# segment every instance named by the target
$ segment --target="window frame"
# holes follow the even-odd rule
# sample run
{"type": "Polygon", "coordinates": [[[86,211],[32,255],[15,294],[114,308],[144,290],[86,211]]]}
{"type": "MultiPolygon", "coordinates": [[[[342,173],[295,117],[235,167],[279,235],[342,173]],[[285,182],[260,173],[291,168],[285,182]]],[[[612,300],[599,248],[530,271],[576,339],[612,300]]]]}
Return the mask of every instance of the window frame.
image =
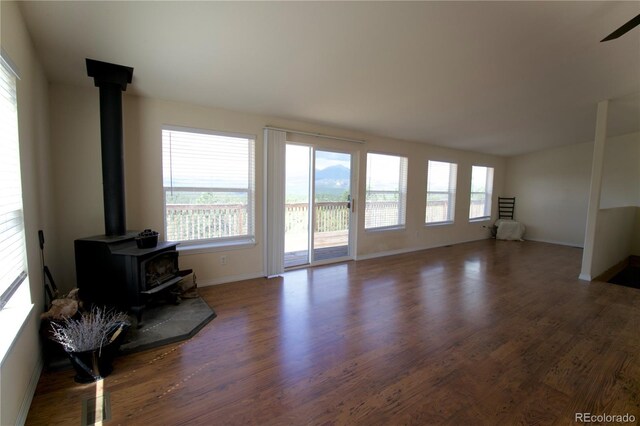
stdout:
{"type": "Polygon", "coordinates": [[[211,129],[206,129],[169,125],[163,125],[161,129],[161,140],[163,140],[165,131],[170,131],[243,139],[249,141],[251,151],[247,163],[249,180],[247,188],[203,187],[177,187],[180,191],[193,192],[247,193],[247,234],[225,237],[219,237],[191,240],[169,240],[167,213],[167,193],[176,187],[165,187],[164,164],[164,142],[162,142],[162,170],[163,218],[164,237],[168,241],[179,243],[178,250],[194,254],[245,248],[256,246],[256,145],[257,139],[256,135],[244,133],[219,131],[211,129]]]}
{"type": "MultiPolygon", "coordinates": [[[[14,193],[20,201],[14,200],[16,209],[7,211],[7,221],[2,224],[10,224],[8,229],[14,229],[18,226],[18,231],[7,236],[12,238],[17,237],[20,241],[21,253],[15,253],[23,266],[17,276],[11,280],[6,287],[0,287],[0,312],[7,305],[24,282],[28,282],[28,265],[26,253],[26,232],[24,220],[24,209],[22,185],[22,177],[20,151],[20,143],[18,115],[17,85],[19,78],[15,65],[11,62],[5,52],[0,51],[0,65],[3,74],[7,76],[11,81],[6,80],[8,93],[1,97],[3,103],[10,98],[15,98],[7,108],[9,115],[6,119],[11,121],[11,128],[10,134],[2,134],[8,142],[17,145],[7,147],[15,152],[3,155],[10,155],[17,163],[16,176],[12,176],[11,182],[3,181],[2,190],[18,191],[14,193]],[[14,187],[17,181],[18,188],[14,187]]],[[[17,244],[11,241],[10,245],[17,244]]]]}
{"type": "Polygon", "coordinates": [[[469,199],[470,203],[469,212],[469,221],[474,222],[487,221],[491,219],[492,209],[492,201],[494,178],[494,174],[495,170],[494,167],[481,165],[472,165],[472,169],[470,185],[470,195],[469,199]],[[486,169],[486,173],[484,187],[484,192],[473,191],[473,168],[482,168],[486,169]],[[484,197],[483,215],[474,217],[471,216],[473,199],[474,194],[482,194],[484,197]]]}
{"type": "Polygon", "coordinates": [[[427,160],[427,173],[425,205],[425,218],[424,222],[425,226],[434,226],[454,224],[455,222],[455,214],[456,202],[457,186],[458,164],[453,162],[440,160],[427,160]],[[448,197],[448,219],[443,221],[428,221],[427,213],[429,205],[429,194],[446,194],[448,197]],[[449,165],[449,178],[447,186],[449,187],[449,191],[429,191],[429,180],[431,168],[431,163],[443,163],[449,165]],[[453,179],[453,186],[451,183],[453,179]]]}
{"type": "MultiPolygon", "coordinates": [[[[14,266],[19,266],[16,268],[8,267],[6,271],[1,271],[5,278],[9,279],[0,291],[0,324],[4,325],[0,329],[0,364],[4,362],[6,356],[12,348],[15,342],[25,325],[34,308],[31,297],[31,291],[29,269],[29,263],[27,253],[26,228],[24,217],[24,197],[22,173],[20,137],[18,83],[20,79],[18,69],[3,49],[0,49],[0,64],[1,72],[13,81],[2,80],[9,85],[2,84],[11,98],[15,98],[10,108],[7,104],[7,111],[10,111],[11,117],[0,117],[0,121],[10,120],[15,127],[15,131],[8,135],[3,135],[3,141],[9,141],[7,148],[14,149],[13,142],[16,149],[12,156],[17,156],[17,185],[10,179],[15,185],[3,187],[3,191],[12,188],[19,191],[19,209],[8,210],[7,216],[11,217],[10,221],[18,224],[21,229],[9,236],[18,238],[20,247],[19,252],[15,251],[18,261],[14,266]],[[19,271],[16,277],[10,273],[19,271]]],[[[2,104],[8,97],[2,95],[2,104]]],[[[16,239],[14,238],[11,244],[16,244],[16,239]]],[[[2,153],[6,160],[6,153],[2,153]]]]}
{"type": "Polygon", "coordinates": [[[408,174],[408,157],[402,155],[383,152],[367,151],[365,178],[365,190],[364,199],[365,203],[364,214],[364,226],[365,232],[373,232],[393,230],[402,230],[406,229],[406,221],[408,174]],[[369,190],[367,187],[370,168],[369,167],[369,155],[393,157],[399,158],[398,179],[398,190],[369,190]],[[377,226],[367,227],[367,212],[368,196],[370,193],[383,194],[398,194],[398,219],[396,224],[392,225],[377,226]]]}

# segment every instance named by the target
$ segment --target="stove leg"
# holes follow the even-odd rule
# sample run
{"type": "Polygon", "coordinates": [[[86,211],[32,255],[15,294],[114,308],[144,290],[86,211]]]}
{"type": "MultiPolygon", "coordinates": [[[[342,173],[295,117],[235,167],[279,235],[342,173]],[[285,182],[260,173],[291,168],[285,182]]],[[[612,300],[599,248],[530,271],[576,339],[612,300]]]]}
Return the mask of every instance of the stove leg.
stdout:
{"type": "Polygon", "coordinates": [[[144,305],[140,306],[135,306],[131,307],[131,310],[132,314],[136,316],[137,324],[137,328],[141,328],[143,324],[142,320],[142,316],[144,308],[144,305]]]}

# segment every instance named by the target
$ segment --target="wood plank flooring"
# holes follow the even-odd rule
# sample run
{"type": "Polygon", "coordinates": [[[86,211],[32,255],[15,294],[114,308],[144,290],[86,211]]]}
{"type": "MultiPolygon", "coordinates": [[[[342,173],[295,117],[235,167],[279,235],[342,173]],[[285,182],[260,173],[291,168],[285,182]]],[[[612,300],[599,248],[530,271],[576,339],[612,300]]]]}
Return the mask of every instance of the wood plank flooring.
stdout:
{"type": "MultiPolygon", "coordinates": [[[[574,424],[575,412],[598,414],[631,414],[640,419],[640,290],[600,282],[586,283],[578,280],[582,250],[543,243],[487,240],[395,256],[287,272],[282,278],[254,280],[200,289],[203,297],[219,316],[189,341],[118,358],[113,372],[102,384],[110,396],[112,418],[107,424],[199,425],[256,424],[262,425],[345,424],[381,425],[418,424],[574,424]]],[[[96,395],[96,386],[74,384],[71,371],[42,374],[26,424],[35,425],[79,424],[82,400],[96,395]]]]}

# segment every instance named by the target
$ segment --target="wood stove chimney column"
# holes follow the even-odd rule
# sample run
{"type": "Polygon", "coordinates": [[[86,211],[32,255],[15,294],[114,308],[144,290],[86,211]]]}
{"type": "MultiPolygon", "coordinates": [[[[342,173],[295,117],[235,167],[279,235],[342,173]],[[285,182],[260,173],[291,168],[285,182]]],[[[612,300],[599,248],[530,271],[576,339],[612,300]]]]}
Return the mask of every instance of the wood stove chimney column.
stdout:
{"type": "Polygon", "coordinates": [[[132,82],[133,68],[94,60],[86,58],[86,63],[88,76],[93,77],[95,86],[99,88],[100,102],[101,144],[104,206],[105,232],[106,236],[116,236],[126,234],[125,183],[124,176],[124,154],[122,104],[122,92],[126,90],[126,85],[132,82]]]}

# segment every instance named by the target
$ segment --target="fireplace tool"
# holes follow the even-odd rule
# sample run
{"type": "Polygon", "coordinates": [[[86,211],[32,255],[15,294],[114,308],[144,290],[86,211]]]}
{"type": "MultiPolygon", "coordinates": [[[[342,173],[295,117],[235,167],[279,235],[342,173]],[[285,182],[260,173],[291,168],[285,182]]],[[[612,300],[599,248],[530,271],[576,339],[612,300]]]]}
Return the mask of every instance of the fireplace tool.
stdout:
{"type": "Polygon", "coordinates": [[[40,250],[41,250],[41,262],[43,270],[43,285],[45,293],[44,304],[44,312],[47,312],[51,307],[53,300],[59,296],[57,287],[50,271],[49,267],[45,264],[44,247],[45,240],[43,231],[39,229],[38,233],[40,250]]]}

